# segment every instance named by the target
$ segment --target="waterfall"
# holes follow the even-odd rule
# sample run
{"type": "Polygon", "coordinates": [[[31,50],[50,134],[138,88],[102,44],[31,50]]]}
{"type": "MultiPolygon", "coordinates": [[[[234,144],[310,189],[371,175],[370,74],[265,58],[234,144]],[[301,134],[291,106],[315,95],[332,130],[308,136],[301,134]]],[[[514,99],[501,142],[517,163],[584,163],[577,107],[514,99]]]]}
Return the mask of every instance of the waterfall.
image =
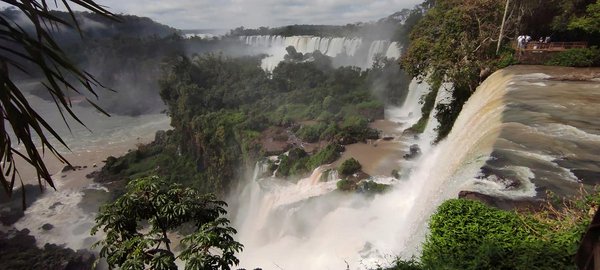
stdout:
{"type": "Polygon", "coordinates": [[[390,44],[389,41],[383,40],[377,40],[373,42],[372,42],[368,51],[367,57],[366,60],[366,66],[369,67],[373,64],[376,56],[385,56],[386,51],[390,44]]]}
{"type": "Polygon", "coordinates": [[[451,97],[453,88],[452,83],[447,83],[442,83],[440,87],[437,92],[436,98],[434,104],[427,121],[426,127],[424,131],[421,135],[421,139],[419,143],[421,150],[426,150],[431,147],[438,134],[437,129],[439,126],[439,120],[435,117],[438,112],[438,104],[447,104],[451,101],[451,97]]]}
{"type": "MultiPolygon", "coordinates": [[[[410,172],[394,184],[393,189],[387,193],[372,197],[334,192],[336,181],[320,182],[323,167],[296,184],[279,180],[252,180],[247,189],[253,187],[254,199],[243,199],[249,209],[260,204],[259,211],[242,210],[263,227],[237,220],[235,224],[240,227],[240,239],[247,247],[241,257],[242,267],[254,267],[292,269],[346,269],[346,262],[350,269],[367,269],[392,262],[395,256],[409,257],[419,252],[420,246],[425,237],[428,218],[444,200],[455,198],[460,190],[472,190],[514,199],[529,198],[537,194],[536,186],[540,184],[555,188],[574,188],[589,175],[595,177],[600,176],[600,160],[595,149],[600,149],[600,108],[589,104],[600,101],[600,85],[593,82],[570,82],[546,80],[550,75],[532,73],[527,67],[514,67],[493,73],[476,91],[465,104],[447,138],[434,146],[426,147],[410,172]],[[481,175],[482,167],[494,174],[481,175]]],[[[399,122],[407,119],[397,112],[416,112],[416,97],[426,94],[428,86],[413,81],[406,102],[392,114],[399,122]]],[[[422,143],[430,143],[435,134],[436,119],[430,116],[426,136],[421,136],[422,143]]],[[[452,85],[444,84],[438,92],[436,104],[448,102],[452,85]]],[[[570,69],[555,69],[553,77],[565,73],[570,69]]]]}
{"type": "Polygon", "coordinates": [[[398,42],[392,42],[388,47],[387,52],[386,50],[385,57],[388,58],[396,59],[400,58],[401,54],[401,50],[399,47],[399,46],[398,42]]]}
{"type": "Polygon", "coordinates": [[[386,119],[398,123],[403,123],[402,129],[408,128],[412,126],[421,118],[422,114],[421,108],[422,106],[421,101],[430,90],[430,86],[425,82],[420,82],[416,79],[413,79],[410,83],[408,93],[406,98],[402,106],[389,108],[386,109],[386,119]]]}
{"type": "Polygon", "coordinates": [[[362,68],[368,68],[372,66],[374,58],[379,55],[387,58],[398,59],[401,55],[399,42],[392,42],[385,40],[376,40],[367,44],[360,38],[332,37],[322,37],[306,35],[304,36],[291,36],[287,37],[279,36],[243,36],[239,38],[241,42],[251,47],[264,49],[269,56],[262,61],[261,67],[267,71],[271,71],[283,60],[286,53],[285,48],[292,45],[299,53],[311,53],[318,51],[330,57],[340,57],[344,56],[358,59],[355,64],[362,68]],[[366,47],[362,50],[361,48],[368,45],[368,51],[366,47]],[[365,51],[360,55],[361,51],[365,51]]]}

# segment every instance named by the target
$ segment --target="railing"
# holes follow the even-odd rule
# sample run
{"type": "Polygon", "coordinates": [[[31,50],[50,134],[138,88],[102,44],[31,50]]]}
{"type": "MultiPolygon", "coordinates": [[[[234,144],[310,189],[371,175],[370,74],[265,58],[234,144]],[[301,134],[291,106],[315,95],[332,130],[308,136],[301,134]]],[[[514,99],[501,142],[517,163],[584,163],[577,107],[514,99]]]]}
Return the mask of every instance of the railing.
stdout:
{"type": "Polygon", "coordinates": [[[588,44],[587,42],[554,42],[546,43],[534,41],[526,44],[524,48],[519,48],[518,44],[515,44],[517,49],[528,51],[562,51],[570,49],[579,48],[587,48],[588,44]]]}

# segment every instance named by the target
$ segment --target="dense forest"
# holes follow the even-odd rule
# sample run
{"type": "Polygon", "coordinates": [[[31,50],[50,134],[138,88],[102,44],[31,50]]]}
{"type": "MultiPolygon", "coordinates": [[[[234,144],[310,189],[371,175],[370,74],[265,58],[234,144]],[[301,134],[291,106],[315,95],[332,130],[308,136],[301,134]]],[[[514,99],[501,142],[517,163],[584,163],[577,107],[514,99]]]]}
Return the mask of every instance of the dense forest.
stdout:
{"type": "Polygon", "coordinates": [[[336,161],[345,144],[379,138],[378,132],[368,127],[370,121],[383,118],[383,104],[371,91],[371,86],[378,78],[389,76],[385,68],[396,67],[396,63],[384,61],[366,72],[354,67],[331,68],[331,58],[318,53],[304,55],[290,47],[286,59],[270,74],[259,68],[259,57],[244,57],[232,58],[213,54],[173,58],[163,66],[163,74],[160,80],[161,96],[168,106],[174,130],[157,135],[155,142],[119,159],[109,159],[100,177],[106,181],[124,177],[130,179],[154,173],[167,177],[170,181],[187,184],[208,192],[223,194],[243,172],[236,169],[251,164],[268,155],[278,155],[291,149],[298,155],[281,156],[278,173],[282,177],[305,175],[320,165],[336,161]],[[319,145],[310,153],[306,153],[300,146],[307,143],[319,145]],[[315,60],[306,62],[307,57],[315,60]]]}

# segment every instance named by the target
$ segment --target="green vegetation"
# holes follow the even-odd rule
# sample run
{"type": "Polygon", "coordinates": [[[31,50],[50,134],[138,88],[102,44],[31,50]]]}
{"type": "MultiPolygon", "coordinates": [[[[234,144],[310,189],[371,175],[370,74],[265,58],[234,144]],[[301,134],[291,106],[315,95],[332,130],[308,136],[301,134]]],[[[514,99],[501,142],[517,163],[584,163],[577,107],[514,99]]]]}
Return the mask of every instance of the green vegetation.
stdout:
{"type": "Polygon", "coordinates": [[[352,158],[346,160],[342,163],[338,169],[338,171],[342,176],[346,176],[351,175],[361,170],[362,166],[361,165],[356,159],[352,158]]]}
{"type": "Polygon", "coordinates": [[[389,185],[383,184],[372,181],[360,181],[357,187],[357,192],[361,193],[372,194],[378,194],[383,193],[389,190],[392,187],[389,185]]]}
{"type": "Polygon", "coordinates": [[[286,177],[305,174],[310,172],[322,165],[332,163],[340,157],[340,153],[344,151],[343,145],[335,144],[330,144],[325,147],[314,154],[309,156],[305,151],[300,148],[292,148],[287,154],[283,154],[278,157],[279,166],[273,166],[269,168],[273,173],[277,168],[277,177],[286,177]]]}
{"type": "MultiPolygon", "coordinates": [[[[450,103],[439,105],[436,116],[440,124],[436,141],[443,139],[450,131],[464,104],[482,80],[498,69],[516,63],[512,43],[517,36],[525,33],[530,34],[549,36],[555,41],[587,41],[592,45],[600,45],[600,31],[597,31],[600,6],[597,1],[560,0],[542,1],[510,1],[508,16],[504,25],[499,52],[496,52],[506,2],[490,0],[465,1],[455,0],[428,1],[421,6],[427,11],[422,18],[413,28],[410,37],[410,46],[401,61],[404,69],[412,76],[419,78],[427,78],[431,85],[443,82],[451,82],[454,86],[450,103]]],[[[587,56],[592,56],[592,51],[575,51],[561,54],[548,63],[575,66],[599,65],[595,53],[592,61],[577,60],[587,56]]],[[[424,131],[427,118],[423,117],[412,129],[417,132],[424,131]]],[[[434,105],[424,104],[424,116],[434,105]]]]}
{"type": "Polygon", "coordinates": [[[343,180],[339,180],[336,184],[337,189],[341,190],[342,191],[351,191],[355,189],[356,187],[355,183],[351,181],[346,179],[341,179],[343,180]]]}
{"type": "Polygon", "coordinates": [[[550,65],[560,66],[579,67],[587,67],[596,66],[600,65],[600,49],[597,47],[593,47],[589,48],[582,48],[572,49],[562,52],[556,54],[545,64],[550,65]]]}
{"type": "MultiPolygon", "coordinates": [[[[219,55],[197,55],[191,58],[177,57],[171,59],[163,65],[163,74],[160,80],[160,95],[167,105],[174,129],[160,141],[131,153],[116,161],[108,162],[103,177],[109,179],[116,175],[129,179],[155,174],[161,175],[165,180],[193,186],[205,192],[224,193],[237,176],[239,165],[250,164],[266,153],[261,143],[268,128],[275,127],[288,130],[305,142],[325,141],[330,144],[311,155],[296,153],[289,156],[280,156],[278,175],[284,177],[306,174],[320,165],[335,161],[343,150],[342,145],[379,137],[378,132],[368,127],[368,122],[383,116],[383,103],[376,100],[369,90],[369,75],[379,69],[365,71],[352,67],[332,68],[329,58],[316,52],[314,62],[305,62],[306,54],[298,59],[290,56],[269,74],[260,68],[258,57],[229,58],[219,55]]],[[[278,168],[273,164],[270,169],[278,168]]]]}
{"type": "MultiPolygon", "coordinates": [[[[39,74],[43,78],[46,91],[53,97],[53,101],[59,111],[62,118],[67,123],[66,116],[81,123],[72,108],[69,96],[72,92],[96,95],[96,86],[101,86],[93,76],[77,67],[68,57],[64,50],[56,43],[55,38],[51,33],[53,29],[64,28],[69,29],[74,28],[81,32],[78,21],[68,22],[55,17],[45,1],[25,0],[18,2],[14,1],[4,2],[11,7],[0,13],[0,37],[3,41],[0,46],[2,53],[0,57],[0,112],[3,123],[0,132],[0,159],[3,165],[0,171],[0,183],[6,194],[11,195],[19,172],[15,162],[15,156],[21,156],[26,164],[35,169],[41,189],[42,180],[51,187],[55,187],[50,173],[43,160],[43,155],[48,152],[55,156],[59,161],[68,164],[68,162],[56,148],[56,144],[67,145],[57,133],[31,105],[23,93],[23,87],[18,84],[14,73],[39,74]],[[20,12],[27,15],[16,21],[5,17],[5,11],[20,12]],[[48,137],[54,137],[58,142],[53,144],[48,137]],[[17,144],[24,149],[17,150],[17,144]],[[71,78],[76,83],[68,83],[71,78]]],[[[74,19],[72,8],[77,6],[108,19],[116,20],[117,16],[91,0],[72,1],[61,1],[74,19]]],[[[23,209],[25,206],[25,193],[23,193],[23,209]]],[[[86,99],[93,106],[97,106],[92,101],[86,99]]],[[[107,114],[99,108],[100,112],[107,114]]]]}
{"type": "Polygon", "coordinates": [[[96,225],[92,230],[92,235],[101,230],[106,233],[105,238],[94,245],[101,247],[100,256],[106,258],[110,268],[119,267],[125,269],[177,269],[175,262],[177,257],[186,263],[185,269],[217,269],[228,270],[239,262],[234,254],[242,250],[242,245],[234,240],[232,236],[236,231],[229,226],[229,221],[223,217],[226,213],[224,202],[216,200],[213,195],[205,195],[192,188],[185,188],[180,185],[169,184],[157,177],[147,177],[128,182],[126,193],[114,202],[102,207],[96,219],[96,225]],[[180,255],[176,257],[173,253],[168,235],[183,226],[192,231],[181,240],[182,248],[180,255]]]}
{"type": "Polygon", "coordinates": [[[440,81],[435,81],[432,85],[429,92],[424,96],[422,98],[422,102],[423,104],[421,108],[422,115],[420,119],[413,126],[409,128],[409,131],[418,133],[422,133],[424,132],[430,115],[435,105],[435,102],[441,83],[440,81]]]}
{"type": "Polygon", "coordinates": [[[590,221],[595,208],[600,202],[600,192],[590,195],[582,195],[575,198],[558,200],[552,196],[548,199],[553,202],[546,204],[542,210],[533,213],[506,211],[489,207],[479,202],[460,199],[449,200],[442,204],[431,218],[429,224],[430,232],[423,247],[422,256],[418,260],[403,261],[399,260],[396,265],[389,269],[576,269],[573,256],[576,252],[581,238],[590,221]]]}
{"type": "Polygon", "coordinates": [[[361,37],[371,40],[390,39],[389,33],[394,33],[393,41],[403,41],[414,24],[421,16],[421,9],[404,9],[374,22],[365,22],[355,23],[337,26],[338,25],[291,25],[280,27],[271,28],[267,27],[261,27],[256,29],[252,29],[241,27],[231,30],[228,35],[233,36],[270,35],[287,36],[309,35],[325,37],[361,37]]]}
{"type": "Polygon", "coordinates": [[[598,0],[594,3],[589,4],[586,8],[586,12],[581,16],[576,17],[571,19],[568,25],[568,30],[581,30],[587,33],[594,34],[600,34],[600,2],[598,0]]]}

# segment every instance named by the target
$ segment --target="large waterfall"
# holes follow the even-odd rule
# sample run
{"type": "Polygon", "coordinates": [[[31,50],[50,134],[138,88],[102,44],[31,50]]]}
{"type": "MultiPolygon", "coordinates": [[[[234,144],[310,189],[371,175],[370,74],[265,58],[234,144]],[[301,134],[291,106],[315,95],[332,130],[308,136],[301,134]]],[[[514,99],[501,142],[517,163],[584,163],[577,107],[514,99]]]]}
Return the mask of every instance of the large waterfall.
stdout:
{"type": "Polygon", "coordinates": [[[345,56],[357,60],[352,64],[364,68],[369,68],[373,63],[373,61],[377,55],[389,58],[398,59],[401,54],[400,45],[396,42],[391,42],[384,40],[377,40],[365,45],[361,38],[329,37],[305,36],[292,36],[288,37],[263,35],[259,36],[243,36],[239,38],[243,43],[250,46],[264,49],[270,56],[264,59],[262,63],[262,67],[267,70],[273,70],[278,63],[282,61],[286,53],[285,48],[292,45],[298,52],[305,53],[311,53],[318,51],[330,57],[340,57],[345,56]]]}
{"type": "MultiPolygon", "coordinates": [[[[399,169],[411,171],[395,183],[392,191],[373,197],[335,192],[333,183],[316,181],[324,171],[320,167],[309,177],[294,184],[275,179],[258,177],[261,166],[257,166],[255,177],[249,180],[244,191],[235,195],[244,207],[233,220],[240,230],[240,239],[245,245],[245,251],[240,256],[243,267],[260,267],[266,269],[366,269],[391,262],[395,256],[409,257],[417,253],[426,233],[427,219],[444,200],[456,197],[459,191],[467,189],[513,199],[530,198],[539,194],[541,188],[564,190],[576,187],[578,181],[600,176],[599,160],[600,142],[600,109],[589,105],[600,101],[600,85],[596,82],[572,82],[548,79],[569,70],[549,69],[542,73],[522,67],[514,67],[494,73],[482,84],[464,106],[449,136],[437,145],[424,150],[424,155],[414,164],[399,169]]],[[[388,119],[395,121],[413,121],[409,115],[416,117],[415,97],[426,93],[428,87],[415,81],[403,107],[386,111],[388,119]]],[[[438,92],[437,103],[448,101],[450,85],[445,85],[438,92]]],[[[430,135],[424,134],[420,136],[421,143],[430,143],[430,135]]],[[[435,118],[431,118],[428,126],[434,131],[435,118]]],[[[377,180],[386,181],[385,177],[378,175],[377,180]]]]}

